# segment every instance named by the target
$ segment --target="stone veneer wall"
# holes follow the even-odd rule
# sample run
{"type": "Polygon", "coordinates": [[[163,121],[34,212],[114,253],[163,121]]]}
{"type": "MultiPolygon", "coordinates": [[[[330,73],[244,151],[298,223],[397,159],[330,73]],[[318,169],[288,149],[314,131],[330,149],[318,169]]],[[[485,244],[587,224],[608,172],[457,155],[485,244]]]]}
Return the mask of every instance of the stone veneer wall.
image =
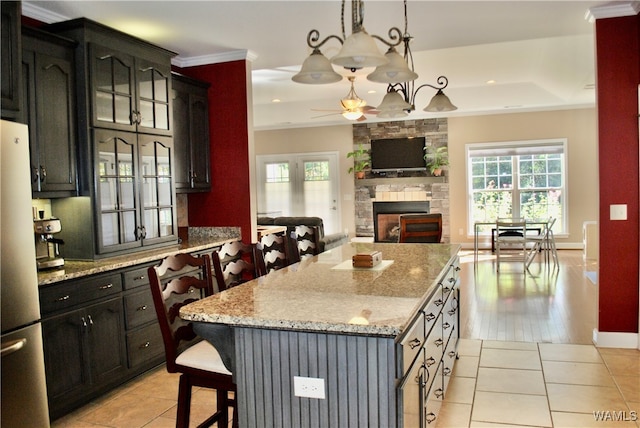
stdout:
{"type": "MultiPolygon", "coordinates": [[[[445,177],[434,177],[428,172],[390,172],[383,174],[375,174],[368,170],[365,179],[355,179],[355,214],[356,236],[361,237],[374,237],[373,201],[391,201],[430,200],[430,212],[443,214],[443,242],[450,242],[449,195],[449,184],[445,173],[445,177]]],[[[361,124],[354,124],[353,129],[354,150],[361,143],[366,149],[370,149],[370,140],[375,139],[414,137],[426,137],[426,146],[439,147],[448,145],[448,122],[446,118],[440,118],[361,124]]]]}

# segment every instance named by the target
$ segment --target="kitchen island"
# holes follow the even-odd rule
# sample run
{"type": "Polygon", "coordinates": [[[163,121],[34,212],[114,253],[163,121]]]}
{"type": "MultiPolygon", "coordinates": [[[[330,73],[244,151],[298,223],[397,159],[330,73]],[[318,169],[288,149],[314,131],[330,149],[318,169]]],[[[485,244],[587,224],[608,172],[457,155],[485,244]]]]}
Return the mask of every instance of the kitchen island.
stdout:
{"type": "Polygon", "coordinates": [[[419,426],[435,420],[455,359],[459,332],[458,245],[440,244],[406,244],[350,243],[184,307],[180,313],[183,319],[205,323],[224,324],[233,327],[235,343],[235,381],[238,387],[239,422],[242,427],[275,426],[419,426]],[[352,255],[380,250],[384,262],[374,268],[352,268],[352,255]]]}

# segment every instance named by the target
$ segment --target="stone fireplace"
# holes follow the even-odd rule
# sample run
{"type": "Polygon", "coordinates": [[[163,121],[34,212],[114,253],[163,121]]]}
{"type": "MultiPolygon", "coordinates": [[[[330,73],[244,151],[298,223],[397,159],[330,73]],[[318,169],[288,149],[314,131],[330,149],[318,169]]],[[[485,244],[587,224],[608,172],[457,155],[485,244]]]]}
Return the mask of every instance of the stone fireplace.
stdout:
{"type": "MultiPolygon", "coordinates": [[[[442,177],[434,177],[428,171],[390,172],[375,174],[368,170],[366,178],[355,180],[355,213],[356,237],[371,237],[376,241],[389,241],[398,242],[393,230],[398,221],[398,214],[405,212],[422,212],[441,213],[443,217],[443,231],[442,242],[450,242],[449,219],[449,185],[446,175],[442,177]],[[374,214],[375,206],[382,207],[388,206],[396,212],[388,212],[380,219],[378,213],[374,214]],[[379,231],[381,219],[385,230],[379,231]],[[390,228],[391,236],[387,236],[386,228],[390,228]],[[410,206],[417,206],[416,211],[410,206]],[[410,203],[403,207],[404,202],[410,203]],[[392,221],[396,224],[386,224],[392,221]]],[[[383,122],[353,125],[354,148],[361,144],[369,149],[371,139],[395,138],[425,136],[426,146],[439,147],[448,145],[447,118],[411,120],[395,122],[383,122]]]]}

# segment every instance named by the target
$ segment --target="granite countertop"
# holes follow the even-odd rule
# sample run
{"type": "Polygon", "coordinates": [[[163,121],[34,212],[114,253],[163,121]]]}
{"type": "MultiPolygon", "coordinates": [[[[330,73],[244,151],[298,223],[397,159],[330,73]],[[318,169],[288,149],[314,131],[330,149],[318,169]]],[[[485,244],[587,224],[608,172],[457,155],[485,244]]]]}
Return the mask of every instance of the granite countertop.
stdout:
{"type": "Polygon", "coordinates": [[[195,252],[215,247],[241,238],[239,232],[235,230],[218,230],[221,228],[189,228],[189,235],[188,239],[176,244],[157,249],[137,252],[124,255],[89,261],[65,260],[65,266],[61,269],[38,271],[38,286],[45,286],[66,280],[79,278],[95,274],[106,272],[159,260],[169,255],[181,252],[195,252]]]}
{"type": "Polygon", "coordinates": [[[315,331],[395,337],[401,333],[415,314],[431,295],[440,277],[459,250],[460,245],[440,244],[408,244],[350,243],[257,279],[185,306],[180,310],[180,316],[186,320],[216,323],[238,326],[308,331],[315,331]],[[350,267],[353,254],[369,252],[374,250],[381,251],[384,265],[371,269],[350,267]]]}

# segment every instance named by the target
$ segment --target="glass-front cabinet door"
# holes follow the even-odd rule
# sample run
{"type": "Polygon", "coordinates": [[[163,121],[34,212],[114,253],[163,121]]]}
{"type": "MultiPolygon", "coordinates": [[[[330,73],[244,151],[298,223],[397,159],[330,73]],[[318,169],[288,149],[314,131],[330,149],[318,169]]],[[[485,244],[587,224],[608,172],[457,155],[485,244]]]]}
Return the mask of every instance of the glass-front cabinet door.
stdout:
{"type": "Polygon", "coordinates": [[[136,74],[138,115],[137,122],[139,132],[148,132],[156,134],[168,134],[171,130],[171,122],[169,98],[171,72],[169,67],[138,59],[136,63],[136,74]]]}
{"type": "Polygon", "coordinates": [[[150,244],[175,239],[175,207],[174,192],[172,180],[172,139],[168,137],[163,137],[141,134],[139,140],[141,175],[141,196],[143,231],[145,244],[150,244]]]}
{"type": "Polygon", "coordinates": [[[91,88],[92,126],[103,127],[131,131],[135,131],[137,126],[138,114],[135,104],[134,58],[130,55],[98,45],[90,44],[91,66],[90,70],[92,82],[91,88]]]}
{"type": "Polygon", "coordinates": [[[97,197],[97,219],[99,252],[102,253],[142,246],[143,231],[138,215],[137,163],[137,135],[132,133],[104,130],[95,130],[95,141],[97,149],[96,169],[97,197]]]}

